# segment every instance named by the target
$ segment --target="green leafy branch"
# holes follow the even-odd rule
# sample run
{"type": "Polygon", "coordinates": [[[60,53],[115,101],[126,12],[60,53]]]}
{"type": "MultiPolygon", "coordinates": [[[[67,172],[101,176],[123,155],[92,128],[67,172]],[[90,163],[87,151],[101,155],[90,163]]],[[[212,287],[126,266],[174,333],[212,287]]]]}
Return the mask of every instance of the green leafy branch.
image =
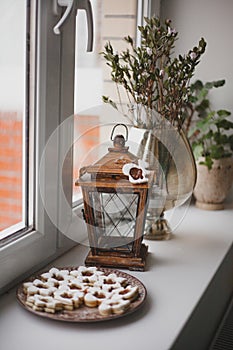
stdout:
{"type": "Polygon", "coordinates": [[[186,124],[186,132],[191,143],[195,158],[198,159],[203,156],[205,160],[199,163],[206,165],[210,170],[214,159],[218,159],[231,156],[233,152],[233,122],[229,118],[231,112],[225,109],[213,110],[211,108],[211,104],[208,95],[210,90],[214,88],[219,88],[225,84],[225,80],[214,81],[203,84],[203,82],[199,80],[192,84],[190,88],[191,94],[185,110],[186,116],[185,115],[186,124]]]}

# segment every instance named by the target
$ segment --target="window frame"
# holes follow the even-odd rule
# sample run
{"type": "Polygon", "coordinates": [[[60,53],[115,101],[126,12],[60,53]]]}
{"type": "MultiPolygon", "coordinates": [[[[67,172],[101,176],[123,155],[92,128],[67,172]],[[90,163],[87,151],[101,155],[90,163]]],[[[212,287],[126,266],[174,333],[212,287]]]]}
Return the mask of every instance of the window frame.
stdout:
{"type": "MultiPolygon", "coordinates": [[[[54,14],[53,1],[41,0],[30,0],[30,34],[30,82],[35,81],[35,88],[30,89],[29,107],[30,115],[30,127],[29,132],[34,144],[30,144],[30,151],[35,154],[30,155],[31,164],[29,177],[34,186],[34,191],[29,192],[29,199],[34,201],[33,211],[35,219],[31,228],[4,241],[0,248],[0,294],[5,291],[14,284],[40,268],[72,246],[73,242],[62,236],[58,229],[58,225],[50,220],[45,210],[44,201],[47,201],[46,206],[53,205],[56,213],[63,213],[62,217],[68,215],[67,211],[71,210],[71,206],[63,211],[63,204],[58,202],[61,194],[61,172],[59,168],[59,159],[62,155],[59,138],[53,150],[53,156],[46,166],[46,171],[43,176],[46,176],[45,189],[45,195],[42,201],[39,175],[42,155],[49,137],[66,118],[73,114],[73,95],[74,83],[73,79],[74,55],[74,45],[71,39],[75,32],[75,11],[70,15],[70,20],[65,22],[60,35],[55,35],[53,29],[62,14],[59,7],[59,17],[54,14]],[[37,33],[33,41],[33,33],[37,33]],[[52,203],[48,203],[52,199],[52,203]]],[[[72,170],[71,163],[65,175],[65,188],[67,200],[71,202],[71,194],[72,170]]],[[[68,160],[72,162],[72,157],[68,160]]]]}
{"type": "MultiPolygon", "coordinates": [[[[29,113],[30,117],[29,132],[29,163],[30,163],[28,180],[32,185],[28,192],[29,218],[34,217],[31,228],[3,241],[0,247],[0,293],[4,292],[23,279],[44,266],[69,249],[76,243],[69,239],[58,230],[62,222],[67,222],[72,215],[72,186],[73,180],[72,176],[73,168],[72,148],[65,157],[67,164],[63,168],[64,153],[73,138],[72,127],[68,128],[66,137],[58,133],[57,143],[53,150],[53,157],[46,160],[46,168],[44,172],[44,195],[42,200],[40,184],[41,176],[40,168],[44,150],[50,137],[65,120],[73,115],[74,105],[75,27],[76,10],[74,6],[68,20],[63,24],[60,35],[55,35],[53,30],[63,11],[58,7],[59,14],[54,13],[54,0],[27,0],[30,5],[30,66],[29,79],[31,87],[29,93],[29,113]],[[47,214],[45,207],[52,207],[57,214],[57,222],[52,222],[47,214]],[[66,201],[62,200],[65,193],[66,201]]],[[[144,15],[149,16],[153,1],[148,0],[139,0],[142,4],[141,8],[144,15]]],[[[73,209],[79,212],[80,206],[73,209]]],[[[154,0],[155,4],[159,4],[159,0],[154,0]]],[[[83,231],[83,226],[79,229],[83,231]]]]}

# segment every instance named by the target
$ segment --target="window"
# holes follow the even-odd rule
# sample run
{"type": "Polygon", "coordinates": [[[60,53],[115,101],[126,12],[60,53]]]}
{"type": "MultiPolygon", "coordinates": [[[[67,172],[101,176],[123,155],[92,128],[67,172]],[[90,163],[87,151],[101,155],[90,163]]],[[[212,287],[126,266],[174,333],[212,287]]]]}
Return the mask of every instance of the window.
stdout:
{"type": "MultiPolygon", "coordinates": [[[[46,210],[50,206],[53,212],[57,213],[61,210],[58,199],[60,195],[59,158],[62,143],[58,138],[52,147],[47,147],[48,153],[44,156],[47,143],[50,137],[66,117],[73,114],[73,79],[74,65],[74,46],[72,40],[74,36],[74,21],[67,22],[63,28],[62,35],[58,36],[54,34],[53,29],[62,14],[59,7],[57,15],[54,10],[53,1],[35,0],[28,1],[24,0],[19,0],[24,12],[28,11],[28,16],[22,16],[23,28],[28,28],[28,35],[24,29],[24,56],[29,48],[28,64],[29,70],[27,80],[26,69],[22,75],[22,82],[24,78],[27,85],[28,97],[25,108],[30,113],[28,134],[29,138],[24,137],[22,145],[31,152],[28,161],[29,167],[25,167],[25,179],[31,180],[32,192],[28,191],[27,201],[33,199],[29,204],[27,215],[33,210],[33,218],[30,229],[19,236],[17,231],[11,238],[0,241],[0,290],[4,291],[12,281],[16,281],[18,277],[37,268],[67,248],[70,242],[64,239],[60,242],[60,237],[56,222],[52,222],[46,210]],[[68,66],[70,70],[65,69],[68,66]]],[[[11,1],[11,8],[7,5],[9,9],[9,18],[4,16],[4,20],[10,19],[11,23],[9,30],[12,30],[12,20],[11,15],[15,10],[15,1],[11,1]]],[[[72,181],[67,172],[65,181],[71,188],[72,181]]],[[[27,210],[26,202],[22,209],[27,210]]],[[[22,164],[26,164],[26,158],[22,164]]],[[[12,37],[12,47],[14,42],[12,37]]]]}
{"type": "Polygon", "coordinates": [[[24,146],[27,135],[27,130],[28,122],[25,102],[27,93],[25,83],[27,61],[28,57],[26,47],[26,36],[28,17],[27,8],[27,4],[25,0],[20,0],[16,2],[12,1],[0,3],[0,11],[2,15],[2,19],[0,22],[0,28],[2,33],[7,32],[9,35],[1,35],[0,40],[1,51],[0,64],[0,73],[1,77],[0,86],[0,238],[4,238],[17,230],[25,228],[28,223],[28,218],[26,208],[26,198],[27,194],[26,177],[27,148],[24,146]]]}
{"type": "MultiPolygon", "coordinates": [[[[75,96],[75,104],[74,109],[75,113],[74,128],[74,172],[73,170],[74,181],[78,176],[79,168],[84,165],[91,164],[101,156],[100,152],[96,146],[107,141],[111,131],[112,123],[122,117],[109,108],[105,105],[101,107],[102,103],[102,95],[109,95],[116,99],[117,92],[114,84],[111,80],[110,72],[100,53],[103,49],[106,42],[111,41],[115,50],[121,51],[125,45],[123,38],[128,35],[136,40],[137,34],[138,11],[142,12],[142,2],[135,0],[120,0],[116,2],[115,0],[92,0],[93,15],[95,32],[94,35],[94,50],[90,53],[85,51],[87,33],[82,30],[85,26],[85,16],[81,12],[77,17],[76,35],[75,96]]],[[[79,187],[73,186],[73,203],[76,204],[81,195],[79,187]]],[[[124,116],[121,121],[125,121],[124,116]]]]}
{"type": "MultiPolygon", "coordinates": [[[[84,124],[76,124],[72,118],[75,109],[75,117],[80,118],[86,114],[79,111],[87,108],[80,103],[84,101],[79,93],[83,90],[82,76],[88,80],[93,75],[96,79],[100,78],[97,71],[101,63],[97,57],[98,46],[94,54],[95,58],[88,61],[75,56],[75,34],[78,42],[78,18],[77,22],[77,32],[75,33],[76,23],[76,9],[74,8],[69,17],[62,26],[60,35],[55,35],[53,29],[65,11],[59,6],[55,7],[56,2],[51,0],[20,0],[16,2],[12,0],[7,2],[4,6],[8,11],[9,16],[2,16],[0,22],[9,20],[11,25],[4,27],[4,31],[11,30],[11,40],[8,36],[8,46],[14,46],[14,39],[17,33],[17,45],[19,45],[18,31],[14,34],[16,29],[12,29],[12,17],[15,12],[21,25],[21,45],[21,83],[26,85],[19,85],[24,92],[21,96],[22,109],[18,115],[22,119],[21,134],[21,154],[18,158],[21,165],[22,185],[21,204],[21,213],[17,223],[21,222],[25,231],[20,234],[15,230],[15,234],[0,240],[0,292],[4,291],[14,282],[31,273],[50,261],[73,245],[74,243],[68,239],[66,234],[67,226],[72,226],[72,208],[73,186],[74,181],[72,164],[73,160],[72,147],[74,131],[76,127],[81,128],[87,121],[88,129],[93,126],[90,141],[94,142],[93,137],[99,138],[105,130],[95,129],[96,125],[101,121],[98,114],[88,114],[88,118],[83,118],[84,124]],[[75,58],[82,66],[75,68],[75,58]],[[21,6],[21,17],[16,6],[21,6]]],[[[96,19],[95,28],[101,27],[99,8],[100,0],[91,0],[96,19]]],[[[99,103],[97,96],[102,95],[101,91],[91,90],[96,94],[93,98],[92,102],[88,101],[88,106],[92,107],[99,103]]],[[[84,50],[76,44],[76,53],[84,50]]],[[[127,2],[122,0],[117,3],[120,7],[127,2]]],[[[103,1],[107,7],[110,0],[103,1]]],[[[106,84],[103,78],[100,85],[106,84]]],[[[14,223],[6,223],[9,227],[14,223]]],[[[111,0],[115,7],[116,2],[111,0]]],[[[148,3],[143,1],[137,3],[148,3]]]]}

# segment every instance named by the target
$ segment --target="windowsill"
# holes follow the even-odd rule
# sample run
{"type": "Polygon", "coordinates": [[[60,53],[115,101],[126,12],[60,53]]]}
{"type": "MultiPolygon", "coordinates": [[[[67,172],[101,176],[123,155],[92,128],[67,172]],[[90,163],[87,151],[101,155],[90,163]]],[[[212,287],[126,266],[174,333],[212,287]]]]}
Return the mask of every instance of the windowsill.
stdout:
{"type": "MultiPolygon", "coordinates": [[[[107,322],[84,324],[76,324],[57,322],[38,317],[25,310],[17,303],[14,289],[0,298],[0,336],[2,349],[11,350],[19,347],[25,350],[54,349],[58,350],[72,348],[103,350],[105,349],[118,350],[126,346],[130,349],[154,348],[161,350],[176,349],[206,349],[206,343],[211,327],[215,328],[233,290],[232,278],[228,279],[230,272],[226,264],[232,257],[232,245],[233,207],[229,202],[225,211],[202,211],[194,207],[190,207],[184,219],[175,232],[173,240],[160,242],[152,241],[144,241],[149,247],[149,253],[147,259],[147,268],[145,272],[126,271],[141,280],[148,292],[146,302],[141,309],[130,315],[107,322]],[[174,343],[178,336],[178,344],[185,344],[185,336],[189,341],[189,348],[174,343]],[[203,333],[203,325],[208,318],[207,327],[203,333]],[[190,339],[190,326],[194,339],[190,339]],[[225,261],[224,267],[219,266],[225,261]],[[218,283],[223,283],[219,287],[218,283]]],[[[87,252],[87,247],[77,246],[48,266],[56,266],[83,265],[87,252]]]]}

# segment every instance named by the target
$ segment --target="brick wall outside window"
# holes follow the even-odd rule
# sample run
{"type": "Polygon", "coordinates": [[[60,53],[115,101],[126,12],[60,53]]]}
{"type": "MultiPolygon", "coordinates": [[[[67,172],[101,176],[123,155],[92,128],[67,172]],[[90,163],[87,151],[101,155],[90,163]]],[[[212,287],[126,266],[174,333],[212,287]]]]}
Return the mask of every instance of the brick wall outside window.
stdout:
{"type": "Polygon", "coordinates": [[[22,219],[22,114],[15,112],[8,112],[0,111],[0,231],[21,221],[22,219]]]}
{"type": "Polygon", "coordinates": [[[74,181],[73,192],[73,197],[82,193],[80,187],[75,186],[75,182],[79,177],[79,173],[80,167],[93,164],[98,160],[98,152],[92,151],[99,144],[100,140],[100,128],[97,126],[99,122],[99,116],[91,115],[76,115],[74,119],[74,154],[73,161],[74,159],[73,170],[73,177],[74,181]]]}
{"type": "MultiPolygon", "coordinates": [[[[22,144],[23,141],[22,136],[22,114],[15,112],[0,112],[0,232],[10,226],[16,224],[22,220],[22,144]]],[[[80,162],[85,161],[85,157],[90,151],[99,141],[99,128],[94,128],[98,124],[99,118],[96,116],[76,116],[74,125],[75,137],[79,139],[74,145],[74,164],[73,177],[75,182],[79,175],[80,162]]],[[[96,161],[94,153],[87,158],[90,163],[96,161]]],[[[80,193],[80,189],[76,186],[74,186],[73,190],[76,195],[80,193]]]]}

